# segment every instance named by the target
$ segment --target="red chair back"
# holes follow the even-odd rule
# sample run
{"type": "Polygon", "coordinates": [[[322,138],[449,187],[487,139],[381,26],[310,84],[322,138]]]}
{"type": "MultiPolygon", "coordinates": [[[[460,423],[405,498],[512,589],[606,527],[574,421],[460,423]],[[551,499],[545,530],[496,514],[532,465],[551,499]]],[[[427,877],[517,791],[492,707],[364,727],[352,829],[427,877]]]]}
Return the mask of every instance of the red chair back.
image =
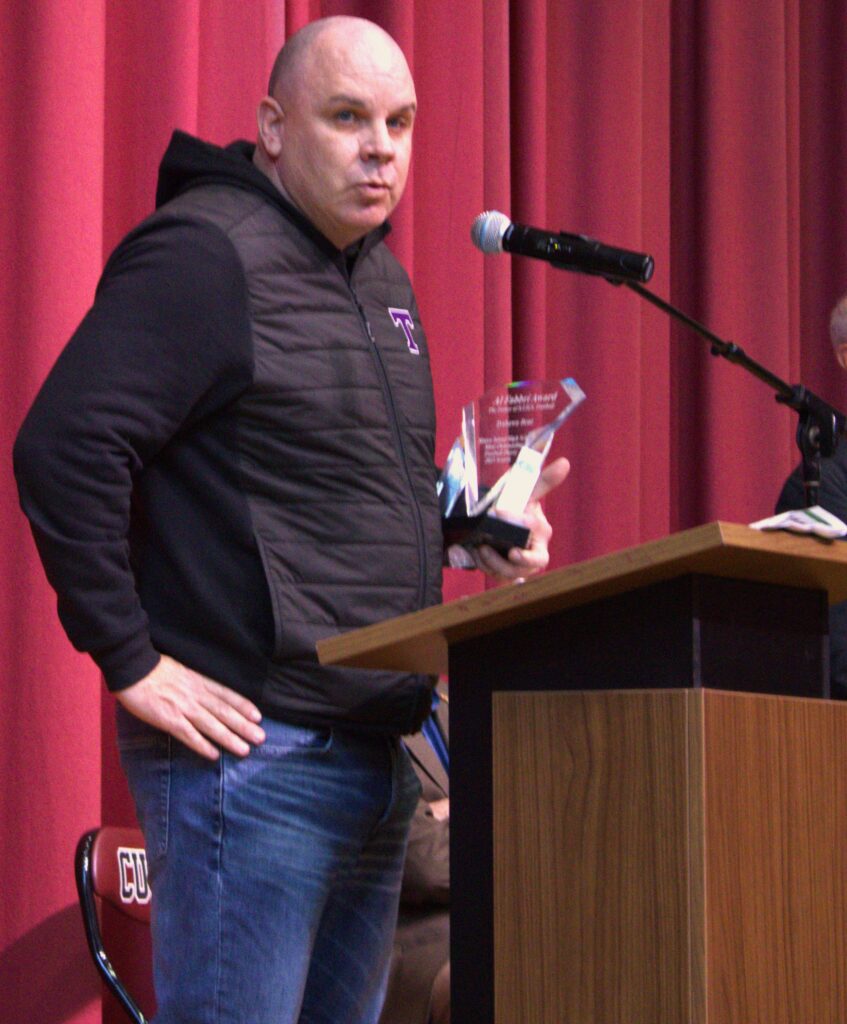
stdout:
{"type": "Polygon", "coordinates": [[[151,891],[149,884],[146,854],[140,829],[104,827],[97,831],[91,850],[93,886],[96,895],[132,918],[149,924],[151,891]]]}

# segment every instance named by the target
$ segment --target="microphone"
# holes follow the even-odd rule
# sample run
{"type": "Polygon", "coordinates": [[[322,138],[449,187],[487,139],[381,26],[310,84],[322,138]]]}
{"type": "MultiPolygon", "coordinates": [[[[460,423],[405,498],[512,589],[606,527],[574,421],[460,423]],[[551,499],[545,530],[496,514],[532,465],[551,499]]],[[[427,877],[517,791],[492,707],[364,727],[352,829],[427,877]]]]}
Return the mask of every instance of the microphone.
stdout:
{"type": "Polygon", "coordinates": [[[476,217],[471,228],[471,237],[474,245],[487,255],[504,251],[545,260],[558,268],[602,276],[617,284],[623,281],[648,282],[654,272],[654,262],[650,255],[611,247],[585,236],[566,233],[554,233],[510,222],[507,216],[497,211],[486,211],[476,217]]]}

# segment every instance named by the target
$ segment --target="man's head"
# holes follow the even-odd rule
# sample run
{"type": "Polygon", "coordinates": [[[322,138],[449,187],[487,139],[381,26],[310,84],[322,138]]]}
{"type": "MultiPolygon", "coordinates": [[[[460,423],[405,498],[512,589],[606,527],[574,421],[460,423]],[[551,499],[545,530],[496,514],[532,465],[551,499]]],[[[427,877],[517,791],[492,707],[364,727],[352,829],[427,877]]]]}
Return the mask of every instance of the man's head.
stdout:
{"type": "Polygon", "coordinates": [[[259,105],[255,163],[339,249],[345,248],[379,225],[389,216],[402,195],[408,173],[416,99],[413,82],[404,56],[392,38],[375,24],[360,18],[332,17],[311,23],[293,36],[280,51],[271,75],[269,94],[259,105]]]}
{"type": "Polygon", "coordinates": [[[838,301],[832,312],[830,320],[830,334],[835,355],[843,369],[847,369],[847,294],[838,301]]]}

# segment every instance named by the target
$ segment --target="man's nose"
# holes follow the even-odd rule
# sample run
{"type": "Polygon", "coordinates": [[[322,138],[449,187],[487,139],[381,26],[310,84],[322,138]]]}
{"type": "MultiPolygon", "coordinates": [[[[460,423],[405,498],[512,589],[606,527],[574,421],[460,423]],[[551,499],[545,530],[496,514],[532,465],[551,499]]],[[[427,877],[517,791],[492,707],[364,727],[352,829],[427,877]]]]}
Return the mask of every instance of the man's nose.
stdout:
{"type": "Polygon", "coordinates": [[[384,162],[393,159],[395,153],[393,140],[389,131],[388,127],[384,121],[373,121],[367,125],[362,142],[363,155],[365,159],[374,159],[384,162]]]}

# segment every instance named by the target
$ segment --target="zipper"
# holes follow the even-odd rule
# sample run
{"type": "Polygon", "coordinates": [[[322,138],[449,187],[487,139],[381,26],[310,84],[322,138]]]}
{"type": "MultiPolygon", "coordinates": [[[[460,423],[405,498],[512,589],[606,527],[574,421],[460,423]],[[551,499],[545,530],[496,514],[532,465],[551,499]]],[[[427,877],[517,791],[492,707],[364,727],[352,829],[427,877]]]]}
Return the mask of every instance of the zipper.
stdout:
{"type": "Polygon", "coordinates": [[[349,277],[347,283],[361,322],[368,338],[388,411],[391,430],[394,442],[407,483],[411,501],[414,522],[420,555],[419,561],[418,608],[423,608],[426,594],[427,565],[428,561],[422,514],[414,486],[399,424],[399,420],[387,371],[366,313],[358,298],[349,277]]]}

